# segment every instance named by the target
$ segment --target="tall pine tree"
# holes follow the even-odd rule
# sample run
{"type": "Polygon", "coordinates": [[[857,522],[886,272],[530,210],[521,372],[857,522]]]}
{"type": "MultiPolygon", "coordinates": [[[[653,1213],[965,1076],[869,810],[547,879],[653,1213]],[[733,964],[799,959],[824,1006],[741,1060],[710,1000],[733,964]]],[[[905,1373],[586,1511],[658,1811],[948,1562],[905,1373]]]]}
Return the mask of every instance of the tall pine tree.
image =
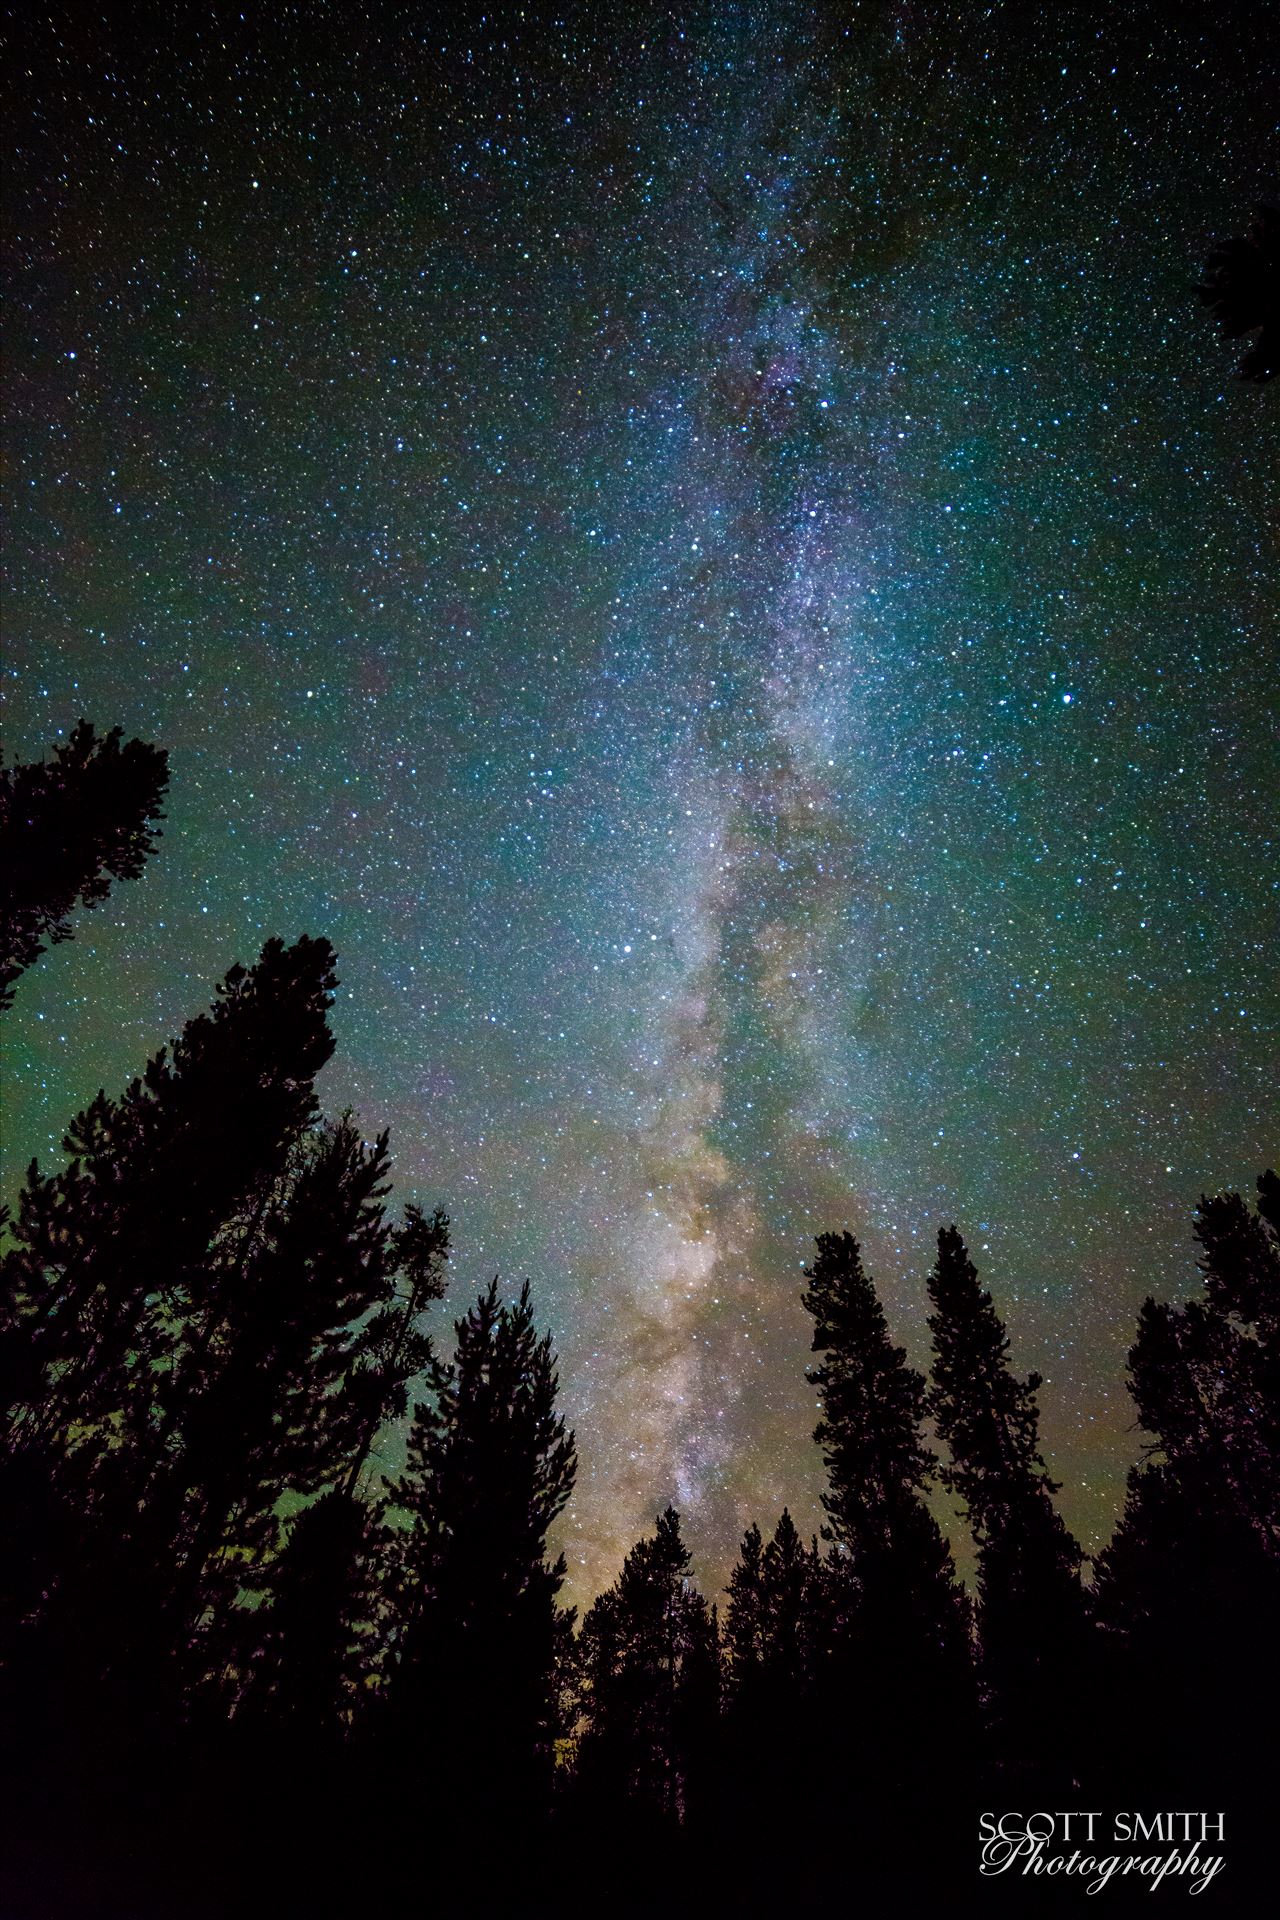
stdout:
{"type": "Polygon", "coordinates": [[[0,1412],[8,1450],[109,1445],[129,1379],[162,1396],[172,1367],[172,1326],[216,1319],[220,1291],[235,1268],[237,1239],[252,1234],[254,1220],[316,1111],[314,1079],[333,1051],[326,1017],[336,982],[329,943],[304,937],[291,947],[269,940],[254,968],[233,967],[209,1013],[191,1020],[171,1049],[161,1050],[117,1102],[102,1093],[71,1125],[63,1145],[71,1161],[61,1173],[44,1177],[33,1161],[19,1200],[12,1245],[0,1263],[0,1412]]]}
{"type": "Polygon", "coordinates": [[[396,1554],[383,1517],[388,1496],[373,1457],[379,1434],[406,1412],[410,1382],[425,1384],[437,1365],[434,1344],[422,1321],[429,1306],[443,1296],[449,1245],[448,1221],[440,1210],[429,1216],[410,1205],[401,1228],[384,1236],[390,1292],[358,1328],[344,1350],[342,1375],[325,1398],[331,1439],[323,1462],[324,1492],[287,1522],[282,1550],[267,1562],[258,1583],[266,1604],[242,1618],[242,1641],[250,1649],[239,1684],[255,1722],[289,1730],[304,1740],[339,1737],[354,1723],[374,1686],[385,1681],[384,1640],[395,1599],[388,1573],[396,1554]]]}
{"type": "Polygon", "coordinates": [[[817,1546],[805,1547],[788,1510],[784,1509],[771,1540],[765,1543],[758,1527],[753,1524],[744,1536],[738,1561],[730,1575],[724,1633],[729,1697],[734,1704],[748,1703],[755,1712],[755,1703],[770,1699],[795,1704],[809,1697],[819,1682],[826,1636],[825,1575],[817,1546]]]}
{"type": "Polygon", "coordinates": [[[978,1551],[979,1635],[983,1681],[1000,1763],[1019,1772],[1034,1769],[1071,1781],[1077,1756],[1072,1732],[1084,1683],[1087,1627],[1079,1571],[1083,1555],[1052,1503],[1056,1489],[1039,1450],[1036,1373],[1020,1381],[1009,1367],[1009,1338],[954,1226],[939,1231],[937,1261],[928,1278],[935,1362],[928,1404],[951,1458],[941,1477],[964,1504],[978,1551]]]}
{"type": "Polygon", "coordinates": [[[587,1611],[578,1645],[580,1726],[577,1741],[577,1778],[583,1804],[599,1818],[629,1832],[674,1824],[699,1808],[705,1792],[719,1692],[719,1635],[713,1614],[691,1580],[691,1555],[681,1536],[679,1515],[670,1506],[658,1517],[653,1535],[643,1537],[628,1553],[617,1581],[587,1611]]]}
{"type": "MultiPolygon", "coordinates": [[[[269,941],[254,969],[233,968],[211,1012],[190,1022],[173,1048],[156,1056],[118,1102],[101,1095],[72,1125],[65,1143],[70,1165],[52,1177],[30,1168],[9,1247],[0,1264],[0,1509],[10,1548],[0,1622],[0,1669],[28,1664],[14,1640],[61,1610],[72,1618],[72,1586],[88,1584],[103,1646],[118,1635],[107,1595],[124,1591],[134,1545],[154,1587],[156,1572],[141,1544],[138,1502],[167,1459],[175,1409],[244,1245],[315,1110],[314,1078],[333,1048],[326,1019],[334,982],[332,951],[325,942],[303,939],[291,948],[269,941]],[[112,1577],[101,1587],[92,1569],[101,1562],[112,1577]]],[[[78,1632],[72,1646],[78,1665],[88,1660],[95,1633],[78,1632]]]]}
{"type": "MultiPolygon", "coordinates": [[[[725,1725],[722,1758],[722,1806],[726,1824],[724,1842],[731,1849],[734,1833],[751,1832],[773,1822],[782,1830],[800,1830],[808,1817],[814,1789],[812,1726],[823,1710],[832,1646],[829,1573],[816,1544],[806,1547],[786,1509],[767,1543],[755,1525],[748,1528],[729,1581],[724,1637],[727,1660],[725,1725]]],[[[752,1859],[750,1884],[741,1893],[759,1895],[760,1861],[752,1859]]],[[[778,1898],[795,1891],[779,1880],[778,1898]]]]}
{"type": "Polygon", "coordinates": [[[455,1326],[456,1352],[434,1370],[432,1395],[417,1408],[409,1437],[407,1469],[393,1496],[407,1517],[405,1615],[383,1737],[401,1756],[398,1763],[411,1790],[445,1797],[459,1819],[478,1813],[480,1789],[505,1797],[514,1819],[536,1822],[545,1813],[558,1728],[556,1661],[565,1560],[548,1558],[546,1535],[571,1494],[577,1467],[574,1441],[555,1405],[558,1383],[550,1337],[536,1332],[528,1283],[513,1305],[500,1301],[496,1279],[455,1326]]]}
{"type": "Polygon", "coordinates": [[[945,1539],[925,1500],[936,1463],[921,1435],[926,1383],[890,1341],[884,1316],[853,1236],[844,1232],[820,1235],[803,1300],[814,1321],[813,1348],[821,1359],[807,1374],[820,1396],[821,1417],[815,1431],[827,1471],[826,1508],[834,1551],[828,1572],[837,1593],[832,1691],[824,1708],[830,1785],[836,1793],[853,1726],[860,1725],[866,1765],[882,1792],[908,1789],[923,1778],[940,1728],[964,1729],[972,1707],[969,1610],[945,1539]]]}
{"type": "Polygon", "coordinates": [[[1259,1210],[1253,1214],[1237,1193],[1201,1199],[1195,1225],[1206,1296],[1177,1307],[1146,1300],[1129,1357],[1130,1388],[1148,1443],[1146,1461],[1130,1472],[1126,1504],[1116,1534],[1098,1562],[1094,1599],[1116,1672],[1123,1677],[1132,1716],[1143,1725],[1162,1783],[1171,1791],[1203,1786],[1211,1766],[1247,1785],[1255,1730],[1280,1716],[1280,1673],[1273,1626],[1280,1609],[1280,1375],[1276,1325],[1280,1312],[1280,1224],[1276,1176],[1270,1171],[1259,1180],[1259,1210]]]}

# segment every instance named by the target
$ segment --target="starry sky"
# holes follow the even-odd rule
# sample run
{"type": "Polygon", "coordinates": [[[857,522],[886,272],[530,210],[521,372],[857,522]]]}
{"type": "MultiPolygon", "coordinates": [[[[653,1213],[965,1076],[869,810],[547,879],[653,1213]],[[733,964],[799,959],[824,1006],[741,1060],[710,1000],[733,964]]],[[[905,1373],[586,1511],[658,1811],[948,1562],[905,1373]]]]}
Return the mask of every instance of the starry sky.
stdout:
{"type": "Polygon", "coordinates": [[[24,981],[5,1036],[5,1195],[100,1084],[116,1091],[267,935],[328,934],[343,976],[323,1100],[391,1131],[400,1195],[450,1210],[456,1310],[493,1271],[532,1278],[580,1445],[580,1485],[564,1529],[574,1598],[591,1597],[667,1499],[683,1509],[705,1585],[717,1586],[747,1521],[818,1520],[800,1269],[813,1233],[846,1225],[861,1235],[897,1338],[926,1360],[924,1279],[939,1224],[961,1225],[1026,1367],[1042,1371],[1044,1431],[1067,1518],[1092,1549],[1105,1539],[1138,1447],[1122,1369],[1140,1299],[1194,1287],[1188,1216],[1201,1189],[1249,1185],[1275,1148],[1277,395],[1244,385],[1192,291],[1212,247],[1277,190],[1277,64],[1252,10],[928,4],[633,6],[196,9],[22,10],[8,36],[5,735],[10,756],[32,758],[83,714],[168,747],[173,784],[160,854],[24,981]]]}

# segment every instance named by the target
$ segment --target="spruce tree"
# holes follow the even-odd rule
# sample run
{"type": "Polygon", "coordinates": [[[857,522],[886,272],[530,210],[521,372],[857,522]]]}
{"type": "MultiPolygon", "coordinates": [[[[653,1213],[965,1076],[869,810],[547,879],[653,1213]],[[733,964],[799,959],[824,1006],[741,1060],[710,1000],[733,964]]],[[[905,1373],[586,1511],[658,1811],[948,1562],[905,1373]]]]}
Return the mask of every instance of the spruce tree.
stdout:
{"type": "Polygon", "coordinates": [[[168,777],[166,752],[135,739],[122,746],[120,727],[102,736],[83,718],[47,761],[0,768],[0,1011],[11,1005],[15,982],[48,946],[72,938],[70,915],[77,904],[91,908],[108,897],[113,880],[138,877],[155,844],[168,777]]]}
{"type": "Polygon", "coordinates": [[[1072,1778],[1071,1725],[1076,1719],[1084,1672],[1086,1626],[1079,1570],[1083,1556],[1052,1503],[1056,1489],[1039,1451],[1036,1373],[1021,1382],[1010,1369],[1008,1336],[954,1226],[939,1232],[937,1260],[928,1280],[934,1348],[933,1386],[927,1402],[951,1456],[941,1478],[964,1504],[978,1551],[979,1630],[982,1670],[999,1759],[1017,1771],[1035,1767],[1072,1778]]]}

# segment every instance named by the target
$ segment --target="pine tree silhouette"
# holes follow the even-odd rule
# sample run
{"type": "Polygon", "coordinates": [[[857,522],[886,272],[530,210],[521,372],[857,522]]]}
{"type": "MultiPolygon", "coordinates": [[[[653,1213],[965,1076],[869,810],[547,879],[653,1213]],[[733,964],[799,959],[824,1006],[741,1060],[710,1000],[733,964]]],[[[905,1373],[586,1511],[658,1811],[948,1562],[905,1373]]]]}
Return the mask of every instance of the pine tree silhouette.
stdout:
{"type": "Polygon", "coordinates": [[[379,1236],[394,1294],[361,1324],[347,1350],[343,1375],[323,1396],[318,1411],[328,1420],[331,1442],[322,1470],[329,1483],[323,1493],[289,1520],[282,1549],[267,1561],[256,1582],[265,1604],[231,1621],[232,1659],[241,1663],[232,1683],[254,1725],[286,1736],[294,1767],[314,1765],[316,1740],[335,1767],[334,1745],[348,1735],[375,1686],[386,1680],[383,1630],[392,1601],[387,1570],[396,1556],[385,1522],[386,1495],[379,1476],[366,1486],[374,1444],[383,1427],[406,1412],[408,1384],[431,1375],[436,1359],[432,1337],[421,1325],[423,1314],[445,1291],[444,1267],[449,1248],[448,1221],[440,1210],[428,1217],[411,1205],[400,1230],[379,1236]]]}
{"type": "Polygon", "coordinates": [[[1202,302],[1210,309],[1225,339],[1237,340],[1256,332],[1257,336],[1242,357],[1238,370],[1239,378],[1263,383],[1280,372],[1280,208],[1260,205],[1246,233],[1223,242],[1211,253],[1205,283],[1197,289],[1202,302]]]}
{"type": "Polygon", "coordinates": [[[1232,1316],[1241,1324],[1254,1327],[1265,1354],[1273,1357],[1280,1346],[1280,1179],[1269,1169],[1258,1178],[1258,1212],[1252,1213],[1239,1194],[1235,1193],[1200,1199],[1194,1234],[1203,1251],[1199,1262],[1210,1304],[1219,1313],[1232,1316]]]}
{"type": "Polygon", "coordinates": [[[1009,1341],[989,1294],[984,1289],[955,1226],[939,1232],[937,1260],[928,1280],[935,1359],[928,1405],[952,1457],[941,1478],[964,1504],[978,1551],[981,1667],[1000,1760],[1013,1770],[1044,1769],[1071,1780],[1072,1733],[1086,1676],[1087,1627],[1079,1571],[1083,1555],[1059,1517],[1051,1496],[1056,1491],[1038,1447],[1037,1373],[1020,1382],[1009,1367],[1009,1341]]]}
{"type": "MultiPolygon", "coordinates": [[[[727,1660],[723,1755],[725,1828],[721,1850],[731,1849],[733,1834],[775,1824],[778,1830],[800,1832],[811,1815],[814,1796],[814,1727],[823,1710],[834,1626],[829,1616],[827,1571],[815,1543],[806,1548],[786,1509],[767,1544],[754,1524],[746,1532],[729,1583],[724,1637],[727,1660]]],[[[753,1860],[750,1884],[742,1884],[742,1896],[761,1897],[761,1863],[753,1860]]],[[[796,1892],[789,1875],[771,1883],[779,1900],[796,1892]]]]}
{"type": "Polygon", "coordinates": [[[642,1833],[674,1824],[700,1808],[718,1708],[720,1663],[718,1625],[690,1579],[691,1556],[681,1537],[679,1515],[669,1506],[658,1518],[654,1533],[641,1539],[629,1552],[616,1583],[596,1600],[586,1614],[578,1646],[580,1728],[577,1743],[577,1774],[582,1800],[597,1818],[618,1823],[624,1833],[642,1833]]]}
{"type": "Polygon", "coordinates": [[[259,1385],[250,1381],[222,1446],[210,1414],[231,1363],[233,1327],[262,1221],[269,1217],[315,1109],[313,1078],[332,1051],[326,1016],[334,983],[332,952],[326,942],[303,939],[291,948],[269,941],[254,969],[233,968],[212,1011],[193,1020],[117,1102],[101,1095],[68,1131],[70,1165],[53,1178],[30,1168],[9,1250],[0,1264],[0,1378],[3,1382],[0,1509],[15,1552],[6,1562],[0,1616],[0,1708],[25,1767],[57,1773],[63,1808],[93,1809],[109,1834],[130,1781],[166,1779],[164,1756],[183,1736],[182,1682],[191,1670],[193,1629],[207,1602],[205,1572],[231,1540],[219,1532],[237,1498],[267,1495],[252,1444],[235,1449],[259,1385]]]}
{"type": "Polygon", "coordinates": [[[77,904],[90,908],[108,898],[113,880],[138,877],[157,840],[160,803],[168,784],[167,753],[135,739],[121,746],[122,728],[102,736],[83,718],[47,761],[0,768],[0,1011],[11,1005],[16,981],[47,947],[73,937],[70,915],[77,904]]]}
{"type": "Polygon", "coordinates": [[[556,1658],[563,1620],[557,1603],[566,1563],[547,1558],[547,1533],[572,1491],[577,1466],[573,1436],[554,1409],[558,1383],[550,1336],[537,1336],[527,1282],[514,1305],[500,1302],[496,1278],[455,1327],[455,1355],[434,1369],[431,1397],[417,1407],[409,1437],[407,1470],[392,1496],[409,1520],[399,1659],[388,1686],[390,1710],[382,1740],[416,1802],[427,1791],[465,1824],[480,1816],[476,1785],[482,1778],[516,1824],[536,1824],[545,1816],[558,1728],[556,1658]]]}
{"type": "Polygon", "coordinates": [[[441,1209],[428,1216],[411,1204],[392,1245],[397,1278],[394,1296],[362,1326],[345,1382],[345,1398],[351,1432],[350,1454],[343,1483],[344,1493],[354,1494],[368,1466],[370,1452],[379,1429],[390,1419],[399,1419],[408,1409],[407,1382],[430,1373],[436,1357],[431,1337],[421,1329],[421,1317],[430,1304],[444,1297],[446,1286],[444,1271],[449,1251],[449,1224],[441,1209]]]}
{"type": "Polygon", "coordinates": [[[811,1696],[820,1678],[826,1640],[823,1567],[816,1545],[806,1548],[785,1508],[767,1545],[754,1523],[744,1536],[738,1560],[730,1576],[724,1638],[728,1662],[727,1685],[730,1701],[752,1703],[769,1698],[793,1705],[811,1696]]]}
{"type": "Polygon", "coordinates": [[[1259,1180],[1260,1208],[1253,1215],[1237,1193],[1202,1199],[1195,1224],[1207,1297],[1178,1307],[1145,1301],[1129,1358],[1130,1386],[1141,1426],[1151,1437],[1146,1462],[1130,1472],[1126,1505],[1115,1536],[1097,1563],[1096,1608],[1118,1674],[1153,1746],[1154,1765],[1169,1790],[1203,1784],[1214,1768],[1228,1781],[1247,1786],[1252,1733],[1280,1713],[1274,1622],[1280,1611],[1280,1381],[1276,1336],[1280,1297],[1280,1252],[1274,1172],[1259,1180]]]}
{"type": "Polygon", "coordinates": [[[0,1265],[0,1412],[13,1450],[46,1445],[105,1446],[130,1383],[143,1395],[163,1399],[173,1367],[173,1323],[216,1323],[219,1291],[235,1268],[237,1244],[317,1109],[312,1081],[333,1050],[326,1017],[336,979],[329,943],[304,938],[290,948],[269,940],[255,968],[232,968],[211,1011],[191,1021],[171,1050],[162,1050],[118,1102],[102,1094],[72,1123],[63,1145],[71,1164],[57,1176],[42,1176],[33,1161],[20,1199],[12,1246],[0,1265]],[[228,1244],[209,1257],[220,1234],[228,1244]]]}
{"type": "Polygon", "coordinates": [[[0,1670],[16,1656],[12,1635],[60,1615],[74,1636],[72,1667],[84,1676],[96,1656],[103,1667],[145,1637],[140,1615],[129,1630],[124,1595],[142,1581],[155,1599],[174,1562],[156,1547],[154,1517],[138,1511],[156,1474],[180,1471],[169,1455],[177,1417],[204,1344],[212,1337],[244,1232],[240,1223],[263,1205],[314,1108],[313,1078],[332,1050],[325,1017],[334,981],[329,945],[304,939],[291,949],[270,941],[255,969],[233,968],[212,1011],[190,1022],[170,1053],[160,1053],[117,1103],[101,1095],[68,1131],[69,1167],[54,1177],[30,1168],[9,1248],[0,1264],[0,1415],[3,1437],[0,1493],[17,1547],[11,1563],[24,1586],[10,1591],[1,1612],[0,1670]],[[78,1603],[89,1597],[85,1627],[73,1627],[78,1603]]]}
{"type": "MultiPolygon", "coordinates": [[[[236,1244],[234,1266],[212,1293],[211,1311],[178,1353],[162,1424],[164,1449],[139,1501],[152,1559],[162,1555],[168,1571],[164,1639],[187,1643],[198,1667],[221,1666],[238,1592],[255,1584],[255,1569],[273,1566],[280,1544],[279,1501],[350,1489],[354,1466],[371,1442],[370,1421],[402,1404],[404,1371],[366,1366],[384,1337],[372,1315],[395,1326],[408,1303],[395,1304],[400,1239],[386,1219],[388,1136],[364,1144],[350,1117],[304,1136],[289,1173],[258,1211],[252,1242],[236,1244]]],[[[432,1359],[425,1335],[400,1329],[400,1357],[416,1367],[432,1359]]],[[[307,1541],[338,1536],[307,1527],[307,1541]]]]}
{"type": "Polygon", "coordinates": [[[889,1339],[885,1319],[854,1238],[845,1232],[820,1235],[803,1300],[814,1321],[813,1349],[822,1359],[807,1375],[820,1394],[821,1418],[814,1432],[827,1468],[828,1490],[823,1496],[834,1550],[828,1564],[834,1607],[834,1655],[825,1714],[829,1787],[838,1794],[848,1728],[858,1723],[867,1767],[873,1766],[877,1792],[903,1796],[921,1783],[935,1730],[953,1721],[953,1733],[966,1728],[973,1707],[969,1611],[947,1544],[923,1497],[937,1464],[921,1438],[926,1383],[889,1339]]]}
{"type": "Polygon", "coordinates": [[[245,1693],[251,1709],[262,1705],[257,1716],[290,1736],[285,1745],[294,1765],[318,1743],[330,1766],[336,1763],[334,1750],[358,1708],[368,1672],[367,1640],[375,1607],[375,1557],[380,1546],[375,1509],[340,1488],[331,1488],[292,1517],[284,1547],[271,1568],[270,1604],[256,1617],[252,1668],[246,1678],[245,1693]]]}

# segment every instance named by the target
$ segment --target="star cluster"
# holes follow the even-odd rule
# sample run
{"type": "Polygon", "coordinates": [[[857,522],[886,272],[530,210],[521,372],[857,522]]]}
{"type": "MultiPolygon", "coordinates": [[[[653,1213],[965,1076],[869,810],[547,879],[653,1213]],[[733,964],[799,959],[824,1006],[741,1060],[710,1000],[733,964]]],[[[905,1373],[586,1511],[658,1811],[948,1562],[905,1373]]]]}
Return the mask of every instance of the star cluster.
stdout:
{"type": "Polygon", "coordinates": [[[566,1536],[578,1596],[594,1592],[659,1505],[676,1501],[714,1586],[747,1520],[818,1511],[799,1269],[813,1233],[846,1224],[863,1236],[897,1336],[924,1361],[924,1279],[937,1226],[958,1221],[1010,1327],[1017,1363],[1042,1371],[1045,1434],[1067,1517],[1090,1546],[1106,1536],[1136,1444],[1122,1370],[1138,1302],[1194,1284],[1187,1217],[1201,1189],[1250,1183],[1274,1145],[1276,487],[1274,395],[1241,387],[1191,291],[1211,247],[1276,187],[1275,65],[1242,8],[1201,26],[1141,8],[798,6],[601,9],[187,11],[126,25],[40,11],[15,30],[9,237],[7,751],[30,756],[83,713],[170,748],[172,792],[161,854],[23,984],[5,1043],[6,1193],[97,1086],[119,1087],[267,934],[327,933],[343,974],[325,1102],[391,1128],[400,1189],[453,1215],[457,1301],[492,1272],[532,1274],[583,1460],[566,1536]]]}

